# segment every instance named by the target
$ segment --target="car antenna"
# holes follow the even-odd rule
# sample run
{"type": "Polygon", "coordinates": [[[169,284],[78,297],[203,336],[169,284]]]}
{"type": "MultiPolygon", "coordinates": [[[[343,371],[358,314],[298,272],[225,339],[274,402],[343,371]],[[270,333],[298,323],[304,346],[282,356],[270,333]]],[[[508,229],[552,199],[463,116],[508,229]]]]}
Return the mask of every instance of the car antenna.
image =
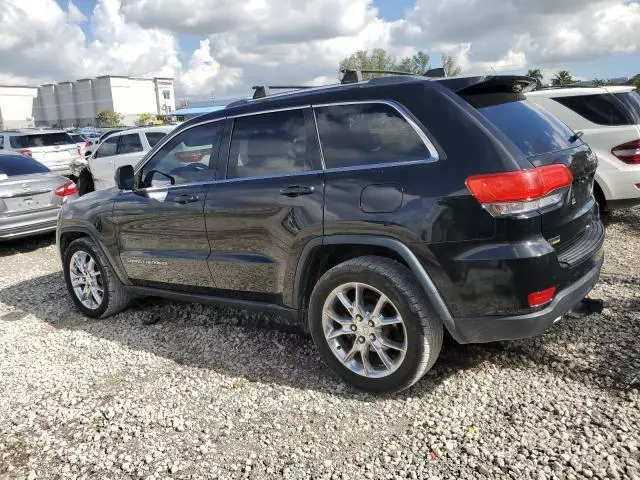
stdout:
{"type": "Polygon", "coordinates": [[[578,131],[577,131],[570,137],[569,138],[569,143],[571,144],[575,142],[579,139],[584,135],[584,132],[580,130],[578,131]]]}

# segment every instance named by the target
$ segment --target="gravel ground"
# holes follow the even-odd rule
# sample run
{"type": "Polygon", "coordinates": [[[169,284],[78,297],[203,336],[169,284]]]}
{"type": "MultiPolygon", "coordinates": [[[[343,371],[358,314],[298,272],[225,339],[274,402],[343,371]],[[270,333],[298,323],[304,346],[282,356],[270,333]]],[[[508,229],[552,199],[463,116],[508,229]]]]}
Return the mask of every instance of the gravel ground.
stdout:
{"type": "Polygon", "coordinates": [[[613,215],[608,226],[605,271],[592,296],[606,300],[604,313],[583,318],[567,318],[536,339],[471,346],[447,345],[435,368],[415,386],[399,395],[379,398],[362,394],[341,383],[322,365],[308,336],[286,330],[276,318],[242,312],[147,299],[109,320],[86,320],[74,310],[65,288],[51,236],[0,246],[0,478],[285,478],[289,479],[406,478],[625,478],[640,479],[640,351],[640,213],[626,212],[613,215]]]}

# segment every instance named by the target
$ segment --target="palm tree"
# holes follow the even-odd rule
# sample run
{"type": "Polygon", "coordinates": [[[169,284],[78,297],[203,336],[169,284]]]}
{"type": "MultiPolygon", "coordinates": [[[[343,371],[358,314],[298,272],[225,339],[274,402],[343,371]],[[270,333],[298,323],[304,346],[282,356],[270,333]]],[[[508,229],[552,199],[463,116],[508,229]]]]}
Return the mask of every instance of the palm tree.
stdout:
{"type": "Polygon", "coordinates": [[[537,68],[535,69],[529,69],[527,73],[527,76],[535,80],[536,84],[536,89],[538,89],[542,88],[543,84],[543,75],[541,71],[541,69],[537,68]]]}
{"type": "Polygon", "coordinates": [[[561,72],[560,70],[552,80],[552,84],[558,86],[564,85],[568,85],[574,83],[574,81],[569,71],[563,70],[561,72]]]}

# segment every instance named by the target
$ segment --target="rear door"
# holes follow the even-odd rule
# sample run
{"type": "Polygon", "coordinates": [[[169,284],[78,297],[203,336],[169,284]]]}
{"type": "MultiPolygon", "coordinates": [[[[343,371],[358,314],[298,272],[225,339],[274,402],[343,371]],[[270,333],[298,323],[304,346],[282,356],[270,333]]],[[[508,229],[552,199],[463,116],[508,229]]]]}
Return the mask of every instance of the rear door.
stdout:
{"type": "Polygon", "coordinates": [[[185,290],[214,288],[214,284],[207,263],[210,250],[203,210],[209,184],[214,180],[218,151],[224,125],[214,121],[186,128],[168,141],[150,157],[137,173],[137,188],[133,191],[123,191],[115,198],[113,214],[119,251],[124,268],[131,280],[138,285],[185,290]]]}
{"type": "Polygon", "coordinates": [[[310,108],[293,109],[242,116],[229,121],[232,128],[227,165],[222,170],[225,180],[212,185],[206,200],[205,215],[211,250],[209,265],[217,287],[259,300],[278,303],[282,301],[285,283],[291,284],[301,250],[310,238],[321,236],[323,225],[323,173],[310,108]]]}

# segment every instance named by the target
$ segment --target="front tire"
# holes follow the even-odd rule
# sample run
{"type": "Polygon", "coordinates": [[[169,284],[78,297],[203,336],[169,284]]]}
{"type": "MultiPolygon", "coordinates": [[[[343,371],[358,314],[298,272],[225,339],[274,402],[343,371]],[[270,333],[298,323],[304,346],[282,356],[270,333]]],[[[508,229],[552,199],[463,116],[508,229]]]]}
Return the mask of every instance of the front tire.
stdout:
{"type": "Polygon", "coordinates": [[[63,257],[63,270],[67,288],[75,305],[84,315],[94,318],[105,318],[125,309],[129,302],[129,297],[124,286],[120,281],[104,255],[91,238],[87,237],[82,237],[71,242],[65,251],[63,257]]]}
{"type": "Polygon", "coordinates": [[[430,306],[424,293],[410,270],[398,262],[383,257],[367,256],[349,260],[329,270],[320,278],[311,295],[309,310],[309,326],[314,342],[324,361],[343,380],[361,390],[377,393],[391,393],[406,389],[419,380],[434,364],[439,354],[443,339],[443,325],[430,306]]]}

